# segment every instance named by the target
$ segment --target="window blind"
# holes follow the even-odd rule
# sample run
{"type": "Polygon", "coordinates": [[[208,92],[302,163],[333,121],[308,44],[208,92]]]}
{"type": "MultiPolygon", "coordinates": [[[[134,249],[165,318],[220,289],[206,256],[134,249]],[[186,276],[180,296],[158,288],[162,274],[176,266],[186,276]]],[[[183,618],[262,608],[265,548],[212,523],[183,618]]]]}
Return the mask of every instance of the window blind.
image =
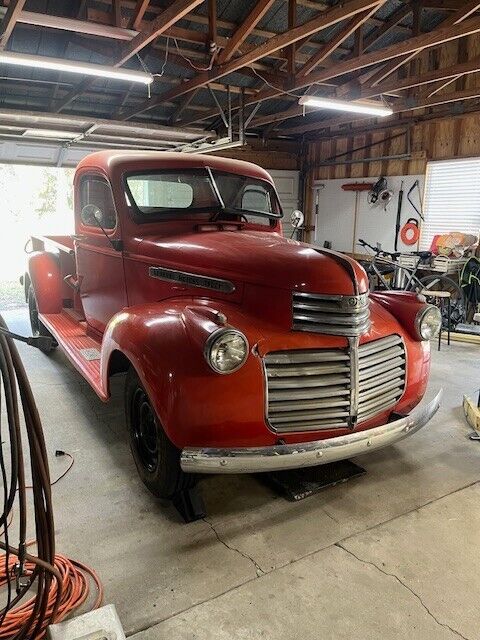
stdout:
{"type": "Polygon", "coordinates": [[[420,249],[428,250],[435,235],[456,231],[473,234],[478,237],[480,229],[480,158],[442,161],[428,163],[427,167],[425,188],[424,207],[423,211],[425,220],[422,226],[420,249]]]}

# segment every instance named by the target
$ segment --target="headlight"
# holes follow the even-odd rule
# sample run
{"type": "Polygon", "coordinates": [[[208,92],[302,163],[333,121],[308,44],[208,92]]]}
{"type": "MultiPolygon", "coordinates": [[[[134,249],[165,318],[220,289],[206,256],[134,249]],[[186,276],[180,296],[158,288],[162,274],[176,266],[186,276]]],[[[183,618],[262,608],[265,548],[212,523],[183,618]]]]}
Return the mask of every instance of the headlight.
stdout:
{"type": "Polygon", "coordinates": [[[441,328],[442,322],[442,317],[439,309],[435,306],[431,305],[427,305],[418,312],[415,321],[415,327],[419,338],[423,340],[429,340],[437,336],[441,328]]]}
{"type": "Polygon", "coordinates": [[[209,336],[205,346],[205,358],[212,369],[216,372],[222,374],[230,373],[239,369],[246,361],[248,354],[249,346],[246,338],[240,331],[233,329],[219,329],[209,336]]]}

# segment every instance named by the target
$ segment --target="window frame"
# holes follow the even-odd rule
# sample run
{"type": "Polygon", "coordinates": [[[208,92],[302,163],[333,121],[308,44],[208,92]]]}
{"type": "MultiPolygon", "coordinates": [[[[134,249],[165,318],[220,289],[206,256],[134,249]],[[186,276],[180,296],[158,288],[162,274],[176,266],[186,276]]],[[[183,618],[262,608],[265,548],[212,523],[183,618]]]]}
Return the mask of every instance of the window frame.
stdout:
{"type": "Polygon", "coordinates": [[[88,180],[100,182],[106,185],[110,194],[113,211],[115,215],[115,226],[110,228],[104,227],[105,231],[109,236],[115,234],[117,230],[119,222],[119,218],[111,183],[104,175],[96,172],[89,172],[80,176],[79,183],[78,182],[79,206],[78,217],[81,228],[89,233],[96,234],[104,236],[103,232],[99,226],[89,225],[85,224],[82,218],[82,211],[85,205],[90,203],[83,204],[82,198],[83,194],[82,192],[84,183],[88,180]]]}
{"type": "MultiPolygon", "coordinates": [[[[211,212],[214,207],[190,208],[181,209],[165,208],[162,212],[154,214],[147,218],[138,206],[128,184],[128,179],[135,176],[161,174],[170,174],[174,172],[189,174],[197,174],[201,176],[206,175],[209,179],[209,173],[207,167],[198,167],[200,168],[162,169],[146,169],[126,172],[123,176],[123,182],[124,194],[126,198],[125,204],[133,220],[137,224],[147,224],[177,220],[196,220],[199,214],[211,212]]],[[[275,197],[280,213],[277,215],[245,210],[243,213],[266,218],[270,221],[270,226],[275,226],[277,222],[283,218],[283,212],[279,196],[274,185],[268,181],[262,178],[246,176],[244,177],[264,183],[271,188],[275,197]]],[[[232,172],[220,170],[210,167],[214,177],[217,174],[224,174],[239,175],[232,172]]],[[[260,223],[250,221],[247,223],[258,226],[260,223]]],[[[238,215],[242,216],[242,210],[238,209],[238,215]]],[[[212,193],[216,192],[212,184],[212,193]]]]}

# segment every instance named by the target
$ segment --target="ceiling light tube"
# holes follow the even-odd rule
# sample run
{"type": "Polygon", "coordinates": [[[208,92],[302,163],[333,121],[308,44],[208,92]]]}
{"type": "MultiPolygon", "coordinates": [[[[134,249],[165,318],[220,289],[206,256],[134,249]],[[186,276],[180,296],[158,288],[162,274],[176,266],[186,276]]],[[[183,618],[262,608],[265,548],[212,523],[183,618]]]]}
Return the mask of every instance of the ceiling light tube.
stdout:
{"type": "Polygon", "coordinates": [[[370,101],[349,102],[327,98],[310,96],[302,96],[299,100],[300,105],[332,110],[348,112],[376,116],[385,117],[393,114],[393,110],[389,107],[381,103],[370,101]]]}
{"type": "Polygon", "coordinates": [[[141,83],[147,85],[153,83],[153,76],[146,72],[89,63],[69,60],[45,57],[7,51],[0,51],[0,63],[21,66],[31,68],[45,69],[68,73],[74,73],[78,74],[141,83]]]}

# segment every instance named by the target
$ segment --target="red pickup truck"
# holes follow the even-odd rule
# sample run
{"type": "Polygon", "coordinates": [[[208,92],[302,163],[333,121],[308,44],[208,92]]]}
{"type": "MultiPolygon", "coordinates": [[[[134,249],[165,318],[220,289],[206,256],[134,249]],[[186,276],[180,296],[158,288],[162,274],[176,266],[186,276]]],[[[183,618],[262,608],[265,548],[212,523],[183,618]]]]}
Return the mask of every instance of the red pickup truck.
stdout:
{"type": "Polygon", "coordinates": [[[356,261],[339,253],[285,238],[281,229],[282,208],[272,179],[266,171],[250,163],[201,155],[118,151],[93,153],[79,164],[74,178],[75,236],[35,237],[24,282],[34,334],[51,336],[103,401],[108,400],[111,375],[126,372],[125,411],[133,455],[142,480],[155,495],[168,498],[191,486],[197,473],[247,473],[312,466],[355,456],[393,443],[423,427],[439,407],[439,394],[423,408],[415,408],[425,393],[430,365],[429,339],[440,329],[440,312],[415,293],[369,293],[366,273],[356,261]]]}

